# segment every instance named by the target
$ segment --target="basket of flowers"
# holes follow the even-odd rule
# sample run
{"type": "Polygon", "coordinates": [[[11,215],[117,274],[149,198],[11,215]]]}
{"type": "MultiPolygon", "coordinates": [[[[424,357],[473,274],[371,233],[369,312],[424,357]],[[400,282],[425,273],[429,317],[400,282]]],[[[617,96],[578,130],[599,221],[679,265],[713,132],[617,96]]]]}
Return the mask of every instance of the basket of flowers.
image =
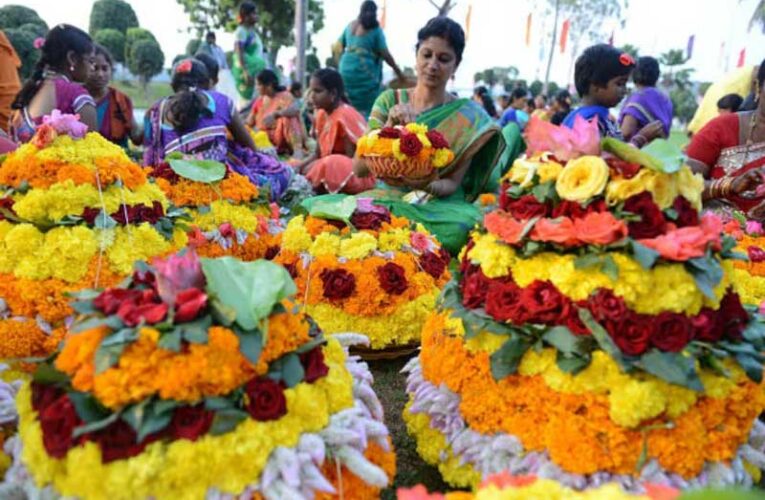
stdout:
{"type": "Polygon", "coordinates": [[[441,133],[436,130],[429,130],[426,125],[411,123],[404,126],[386,127],[373,131],[358,140],[357,147],[357,155],[366,162],[369,169],[373,175],[382,178],[412,178],[421,179],[433,176],[436,171],[449,165],[454,160],[454,154],[449,148],[449,144],[441,133]]]}

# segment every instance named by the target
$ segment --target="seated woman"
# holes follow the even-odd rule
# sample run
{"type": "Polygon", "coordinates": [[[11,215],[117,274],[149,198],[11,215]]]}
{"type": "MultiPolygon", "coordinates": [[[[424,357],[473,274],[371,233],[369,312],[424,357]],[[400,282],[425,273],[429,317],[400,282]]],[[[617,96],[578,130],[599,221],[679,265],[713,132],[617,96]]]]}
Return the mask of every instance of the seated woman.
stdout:
{"type": "Polygon", "coordinates": [[[86,85],[87,89],[96,102],[96,107],[99,133],[110,141],[127,149],[129,139],[135,144],[140,145],[143,140],[143,130],[136,122],[133,115],[133,105],[131,99],[123,93],[109,85],[112,77],[113,61],[111,53],[104,47],[95,43],[95,53],[93,67],[86,85]]]}
{"type": "Polygon", "coordinates": [[[167,155],[176,152],[226,163],[231,169],[245,176],[258,185],[269,185],[272,199],[279,199],[286,189],[292,176],[291,168],[266,155],[256,153],[253,141],[237,112],[233,102],[226,96],[217,92],[204,90],[210,83],[210,77],[204,64],[197,59],[184,59],[173,67],[171,86],[176,94],[156,102],[147,112],[144,122],[144,165],[154,166],[162,162],[167,155]],[[233,144],[228,145],[227,132],[233,137],[233,144]]]}
{"type": "Polygon", "coordinates": [[[280,154],[290,155],[296,158],[303,158],[306,153],[306,134],[300,116],[300,108],[295,103],[294,96],[280,84],[277,76],[272,70],[263,70],[256,76],[256,85],[259,96],[253,104],[250,114],[247,119],[247,125],[267,132],[272,143],[280,154]]]}
{"type": "Polygon", "coordinates": [[[618,119],[623,138],[628,141],[644,127],[657,120],[661,122],[664,137],[669,137],[673,114],[673,105],[668,96],[655,87],[660,75],[659,61],[652,57],[644,56],[637,60],[632,76],[636,89],[625,101],[618,119]]]}
{"type": "Polygon", "coordinates": [[[759,100],[757,110],[723,114],[713,119],[694,135],[687,149],[688,163],[697,173],[701,173],[706,179],[704,194],[705,203],[711,208],[726,210],[736,209],[746,212],[750,218],[761,220],[765,219],[765,197],[755,190],[763,183],[761,170],[765,165],[765,60],[759,67],[757,76],[759,100]]]}
{"type": "Polygon", "coordinates": [[[66,114],[80,114],[80,120],[92,131],[98,130],[95,103],[84,87],[77,82],[86,82],[93,63],[94,47],[91,37],[81,29],[65,24],[59,24],[49,31],[41,50],[41,54],[32,76],[24,85],[12,105],[13,111],[10,126],[10,135],[16,143],[29,142],[34,136],[37,126],[42,123],[42,117],[57,109],[66,114]]]}
{"type": "MultiPolygon", "coordinates": [[[[439,17],[430,20],[419,32],[416,56],[417,82],[415,88],[396,91],[386,91],[377,98],[368,125],[374,129],[389,125],[417,122],[439,131],[444,135],[455,155],[454,161],[443,169],[439,169],[437,178],[425,181],[410,179],[380,179],[388,184],[370,193],[378,202],[390,208],[394,214],[422,223],[455,256],[466,243],[469,231],[480,220],[481,212],[471,202],[482,192],[496,166],[509,160],[503,156],[505,145],[498,127],[480,105],[470,99],[459,99],[447,92],[446,86],[460,64],[465,44],[464,30],[450,18],[439,17]],[[419,199],[427,202],[415,205],[403,200],[409,190],[423,191],[427,194],[419,199]]],[[[368,167],[362,159],[353,163],[356,174],[361,177],[369,175],[368,167]]],[[[313,200],[329,199],[326,195],[313,200]]]]}
{"type": "Polygon", "coordinates": [[[310,96],[316,110],[315,131],[317,142],[317,150],[298,167],[307,177],[315,189],[331,193],[340,192],[354,194],[373,188],[376,181],[371,177],[359,178],[354,175],[352,160],[355,153],[357,140],[367,131],[367,121],[348,103],[341,74],[331,68],[317,70],[312,76],[310,82],[310,96]]]}

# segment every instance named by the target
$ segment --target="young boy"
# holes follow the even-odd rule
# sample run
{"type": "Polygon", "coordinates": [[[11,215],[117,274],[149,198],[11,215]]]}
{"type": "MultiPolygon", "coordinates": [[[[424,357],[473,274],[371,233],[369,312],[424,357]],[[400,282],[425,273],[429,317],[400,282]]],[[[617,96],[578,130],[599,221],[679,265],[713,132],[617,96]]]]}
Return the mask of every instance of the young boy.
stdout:
{"type": "MultiPolygon", "coordinates": [[[[581,98],[581,106],[570,113],[563,121],[563,125],[572,128],[577,115],[589,120],[597,119],[601,137],[612,137],[622,140],[622,134],[616,121],[610,114],[609,109],[618,105],[627,94],[626,86],[635,64],[633,57],[607,44],[600,44],[588,47],[577,60],[575,67],[575,86],[581,98]]],[[[641,147],[657,137],[664,136],[661,122],[657,120],[645,126],[629,141],[636,146],[641,147]]]]}

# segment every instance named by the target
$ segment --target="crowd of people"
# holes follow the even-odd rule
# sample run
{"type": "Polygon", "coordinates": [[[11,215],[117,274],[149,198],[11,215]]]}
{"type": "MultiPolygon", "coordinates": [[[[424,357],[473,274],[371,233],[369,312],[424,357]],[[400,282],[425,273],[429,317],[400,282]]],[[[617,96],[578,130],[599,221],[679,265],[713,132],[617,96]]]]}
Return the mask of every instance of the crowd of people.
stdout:
{"type": "MultiPolygon", "coordinates": [[[[116,144],[142,146],[144,163],[152,166],[174,152],[221,161],[261,185],[270,184],[272,197],[278,199],[295,177],[305,176],[318,195],[373,193],[395,212],[424,222],[456,252],[479,215],[472,203],[480,193],[495,189],[499,178],[523,149],[523,131],[533,118],[572,128],[577,117],[596,121],[601,135],[622,140],[639,148],[669,135],[673,117],[672,101],[656,87],[660,74],[658,61],[652,57],[635,58],[608,44],[588,47],[576,61],[574,86],[578,95],[578,107],[569,91],[562,88],[549,98],[541,93],[532,97],[521,85],[495,100],[490,89],[479,85],[471,98],[460,98],[446,89],[461,62],[466,40],[462,26],[448,18],[433,18],[417,34],[416,83],[408,88],[382,91],[382,62],[387,63],[401,79],[405,76],[388,50],[374,1],[363,1],[357,18],[348,24],[337,42],[338,69],[324,68],[310,76],[305,97],[300,81],[285,87],[279,72],[271,68],[257,30],[258,16],[256,5],[248,0],[241,3],[231,72],[240,100],[248,103],[245,111],[221,90],[219,75],[229,75],[225,52],[216,44],[215,33],[208,33],[196,56],[177,60],[172,69],[172,95],[152,104],[142,123],[136,123],[130,98],[110,85],[114,64],[112,56],[81,29],[63,24],[50,29],[32,75],[9,101],[13,89],[3,85],[0,118],[8,130],[1,147],[6,151],[31,139],[42,118],[55,109],[79,115],[82,122],[116,144]],[[429,181],[372,178],[362,160],[355,158],[356,143],[367,131],[415,121],[441,131],[455,152],[455,161],[429,181]],[[277,152],[278,158],[256,150],[251,131],[264,131],[277,152]],[[417,205],[403,200],[409,191],[426,193],[417,205]],[[628,95],[628,82],[634,82],[634,91],[628,95]],[[619,106],[618,117],[611,114],[619,106]]],[[[754,100],[756,110],[741,111],[744,98],[728,94],[718,101],[720,115],[695,135],[688,148],[689,162],[709,179],[709,202],[731,204],[749,210],[760,204],[755,189],[760,184],[759,169],[765,160],[765,134],[762,99],[754,100]]],[[[15,58],[12,47],[0,38],[0,49],[15,58]]],[[[763,69],[760,65],[757,96],[762,94],[763,69]]]]}

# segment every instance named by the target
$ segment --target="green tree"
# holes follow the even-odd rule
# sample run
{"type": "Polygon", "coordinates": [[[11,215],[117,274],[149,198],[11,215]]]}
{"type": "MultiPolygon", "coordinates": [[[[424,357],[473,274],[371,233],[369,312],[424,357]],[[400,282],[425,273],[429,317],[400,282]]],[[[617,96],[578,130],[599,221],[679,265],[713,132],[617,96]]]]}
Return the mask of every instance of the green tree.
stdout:
{"type": "Polygon", "coordinates": [[[763,33],[765,33],[765,0],[759,0],[758,4],[757,4],[750,20],[749,28],[751,29],[753,26],[758,24],[762,29],[763,33]]]}
{"type": "Polygon", "coordinates": [[[669,95],[670,99],[672,102],[675,116],[683,123],[688,123],[693,117],[698,107],[694,92],[689,88],[677,87],[670,90],[669,95]]]}
{"type": "Polygon", "coordinates": [[[134,42],[131,47],[128,57],[128,66],[131,73],[138,76],[145,92],[148,83],[152,77],[158,74],[162,71],[164,63],[164,55],[159,45],[155,40],[149,39],[141,39],[134,42]]]}
{"type": "Polygon", "coordinates": [[[197,53],[202,43],[201,39],[197,38],[189,40],[186,46],[186,55],[193,56],[197,53]]]}
{"type": "Polygon", "coordinates": [[[621,51],[626,53],[630,55],[636,60],[639,56],[639,49],[635,46],[631,44],[624,44],[620,49],[621,51]]]}
{"type": "Polygon", "coordinates": [[[125,46],[125,59],[129,61],[133,45],[140,41],[145,40],[151,41],[158,45],[159,45],[155,37],[150,31],[143,28],[135,27],[127,29],[127,32],[125,46]]]}
{"type": "MultiPolygon", "coordinates": [[[[674,75],[676,68],[685,64],[688,60],[684,51],[680,49],[671,49],[660,55],[659,62],[669,70],[664,73],[663,80],[664,86],[669,87],[676,85],[682,86],[686,82],[682,80],[682,75],[680,82],[676,81],[676,75],[674,75]]],[[[687,72],[683,75],[687,77],[691,74],[687,72]]]]}
{"type": "MultiPolygon", "coordinates": [[[[530,92],[532,96],[536,96],[542,93],[543,93],[544,88],[544,84],[543,82],[539,80],[534,80],[529,87],[529,92],[530,92]]],[[[549,83],[548,85],[548,91],[549,89],[549,83]]]]}
{"type": "Polygon", "coordinates": [[[110,53],[116,62],[121,63],[125,63],[125,53],[126,37],[121,32],[111,28],[106,28],[95,33],[94,38],[95,42],[106,48],[110,53]]]}
{"type": "MultiPolygon", "coordinates": [[[[271,62],[275,61],[280,47],[294,45],[294,30],[295,0],[261,0],[257,2],[259,19],[256,29],[264,43],[271,62]]],[[[217,29],[232,31],[236,28],[239,0],[176,0],[189,15],[191,24],[197,35],[202,36],[207,31],[217,29]]],[[[324,27],[324,12],[321,0],[308,0],[307,25],[308,38],[307,43],[307,49],[311,48],[311,38],[310,33],[316,33],[324,27]]]]}
{"type": "Polygon", "coordinates": [[[512,66],[506,67],[495,67],[489,68],[475,74],[474,77],[474,83],[482,81],[487,85],[491,87],[497,84],[507,87],[509,85],[517,78],[519,71],[516,67],[512,66]]]}
{"type": "Polygon", "coordinates": [[[39,52],[34,46],[34,41],[37,37],[33,32],[19,28],[12,28],[3,30],[12,45],[16,51],[20,59],[22,64],[19,70],[20,76],[25,79],[30,77],[39,58],[39,52]]]}
{"type": "Polygon", "coordinates": [[[315,47],[312,52],[306,56],[306,73],[307,77],[311,77],[309,76],[316,71],[321,68],[321,62],[318,56],[315,47]]]}
{"type": "Polygon", "coordinates": [[[43,35],[48,29],[48,25],[39,16],[34,10],[24,6],[18,5],[8,5],[0,8],[0,29],[4,30],[18,28],[28,24],[38,25],[42,30],[43,35]]]}
{"type": "Polygon", "coordinates": [[[126,35],[129,29],[139,26],[137,17],[133,9],[130,4],[122,0],[97,0],[93,5],[90,16],[90,21],[89,32],[94,35],[101,30],[106,29],[114,29],[126,35]]]}

